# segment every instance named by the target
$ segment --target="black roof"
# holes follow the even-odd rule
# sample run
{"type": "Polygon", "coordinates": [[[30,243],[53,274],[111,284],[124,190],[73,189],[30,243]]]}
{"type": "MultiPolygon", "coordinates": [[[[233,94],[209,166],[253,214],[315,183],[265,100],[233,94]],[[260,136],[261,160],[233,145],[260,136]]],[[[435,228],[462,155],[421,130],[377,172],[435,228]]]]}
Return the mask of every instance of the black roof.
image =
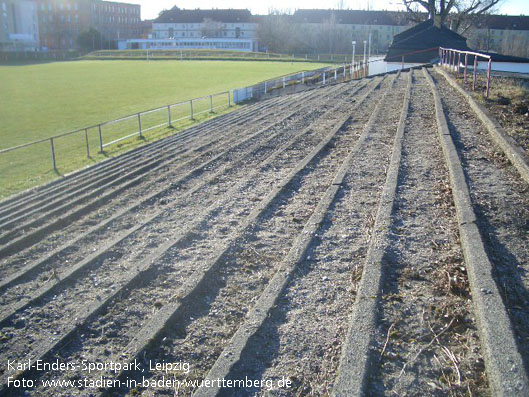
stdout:
{"type": "Polygon", "coordinates": [[[300,9],[293,14],[292,20],[296,23],[322,23],[334,17],[336,23],[341,24],[368,25],[386,25],[403,26],[408,25],[411,21],[410,14],[403,12],[381,11],[348,10],[300,9]]]}
{"type": "Polygon", "coordinates": [[[444,26],[438,27],[433,24],[433,20],[427,20],[395,36],[390,46],[386,55],[385,60],[389,62],[400,62],[404,55],[404,61],[410,63],[424,63],[429,62],[433,59],[438,57],[438,47],[443,47],[464,50],[470,50],[466,43],[466,38],[449,29],[444,26]]]}
{"type": "Polygon", "coordinates": [[[191,10],[186,10],[173,7],[172,9],[163,11],[161,15],[152,22],[157,23],[201,23],[206,19],[210,19],[214,21],[226,23],[249,23],[253,22],[251,12],[246,9],[219,9],[203,10],[199,9],[191,10]]]}

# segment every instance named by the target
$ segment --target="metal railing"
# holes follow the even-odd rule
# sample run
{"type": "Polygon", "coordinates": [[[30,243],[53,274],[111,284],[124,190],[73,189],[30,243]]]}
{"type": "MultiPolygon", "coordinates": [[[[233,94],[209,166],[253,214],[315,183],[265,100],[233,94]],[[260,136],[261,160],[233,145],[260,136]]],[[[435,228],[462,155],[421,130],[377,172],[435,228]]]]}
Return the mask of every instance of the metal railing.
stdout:
{"type": "Polygon", "coordinates": [[[359,61],[352,63],[345,63],[341,66],[329,67],[313,70],[299,72],[260,82],[254,85],[236,89],[233,90],[233,97],[234,103],[240,103],[249,100],[257,100],[263,97],[264,95],[273,93],[274,91],[297,85],[313,85],[320,84],[324,85],[332,82],[343,81],[365,77],[369,74],[368,62],[359,61]]]}
{"type": "Polygon", "coordinates": [[[484,58],[488,61],[487,70],[486,97],[489,97],[491,78],[492,60],[491,56],[476,52],[459,50],[440,47],[439,50],[440,65],[456,72],[456,73],[459,78],[460,72],[462,55],[464,55],[464,83],[467,83],[467,72],[469,60],[469,56],[473,57],[473,77],[472,90],[475,91],[476,87],[478,64],[478,58],[484,58]]]}
{"type": "Polygon", "coordinates": [[[135,136],[142,138],[144,134],[150,131],[164,127],[173,127],[173,124],[187,119],[192,120],[198,115],[206,113],[214,113],[216,109],[224,107],[231,107],[232,103],[230,91],[220,93],[171,104],[122,117],[38,140],[12,147],[0,150],[0,155],[48,142],[51,163],[54,170],[58,172],[57,161],[57,145],[60,139],[65,141],[70,137],[77,137],[77,141],[65,145],[64,149],[70,152],[74,147],[78,148],[81,140],[86,152],[86,156],[90,158],[92,147],[97,145],[99,154],[103,152],[104,148],[135,136]]]}

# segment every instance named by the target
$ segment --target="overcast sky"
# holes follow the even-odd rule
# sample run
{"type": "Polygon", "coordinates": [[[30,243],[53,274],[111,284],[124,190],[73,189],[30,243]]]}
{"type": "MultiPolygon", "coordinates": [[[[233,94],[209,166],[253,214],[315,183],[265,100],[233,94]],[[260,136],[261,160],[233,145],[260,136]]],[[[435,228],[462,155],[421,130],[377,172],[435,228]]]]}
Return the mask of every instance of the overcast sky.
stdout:
{"type": "MultiPolygon", "coordinates": [[[[121,0],[132,3],[141,4],[142,19],[151,19],[157,17],[159,12],[164,9],[168,9],[176,5],[181,8],[190,9],[199,8],[203,9],[220,8],[247,8],[251,10],[252,14],[267,14],[269,9],[273,8],[282,10],[289,9],[293,11],[300,8],[308,9],[313,8],[322,9],[337,8],[339,0],[322,1],[321,0],[215,0],[121,0]]],[[[393,10],[402,9],[400,0],[342,0],[344,8],[355,9],[367,9],[369,4],[371,9],[379,10],[383,9],[388,10],[393,10]]],[[[499,7],[499,12],[503,14],[518,15],[522,14],[529,15],[529,0],[504,0],[499,7]]]]}

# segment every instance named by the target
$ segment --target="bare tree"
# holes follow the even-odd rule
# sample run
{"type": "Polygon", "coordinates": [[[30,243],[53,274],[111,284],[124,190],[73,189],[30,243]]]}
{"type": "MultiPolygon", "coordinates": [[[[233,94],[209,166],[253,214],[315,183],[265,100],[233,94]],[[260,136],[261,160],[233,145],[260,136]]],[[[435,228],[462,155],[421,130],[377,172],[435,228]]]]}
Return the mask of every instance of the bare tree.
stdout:
{"type": "Polygon", "coordinates": [[[427,11],[429,19],[433,19],[439,25],[444,24],[450,19],[452,29],[461,32],[466,31],[471,25],[475,16],[492,12],[495,7],[501,0],[402,0],[403,4],[409,12],[415,15],[415,19],[420,20],[420,11],[427,11]]]}

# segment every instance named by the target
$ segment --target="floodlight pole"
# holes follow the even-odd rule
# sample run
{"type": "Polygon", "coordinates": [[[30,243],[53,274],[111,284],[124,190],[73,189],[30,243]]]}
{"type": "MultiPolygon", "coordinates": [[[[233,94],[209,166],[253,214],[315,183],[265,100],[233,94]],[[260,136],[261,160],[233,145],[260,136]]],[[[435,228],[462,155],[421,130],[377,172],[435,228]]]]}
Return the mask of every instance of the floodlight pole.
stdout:
{"type": "Polygon", "coordinates": [[[366,59],[366,52],[367,46],[366,48],[367,42],[366,40],[363,41],[364,47],[364,51],[363,62],[365,67],[366,59]]]}
{"type": "Polygon", "coordinates": [[[371,55],[371,41],[372,35],[373,34],[369,33],[368,42],[368,55],[367,59],[369,62],[371,55]]]}
{"type": "Polygon", "coordinates": [[[354,65],[355,53],[356,41],[352,41],[352,61],[351,74],[351,78],[353,78],[352,74],[353,74],[354,65]]]}
{"type": "Polygon", "coordinates": [[[363,68],[362,77],[365,77],[366,65],[366,49],[367,41],[365,40],[363,41],[364,47],[364,51],[363,64],[363,68]]]}

